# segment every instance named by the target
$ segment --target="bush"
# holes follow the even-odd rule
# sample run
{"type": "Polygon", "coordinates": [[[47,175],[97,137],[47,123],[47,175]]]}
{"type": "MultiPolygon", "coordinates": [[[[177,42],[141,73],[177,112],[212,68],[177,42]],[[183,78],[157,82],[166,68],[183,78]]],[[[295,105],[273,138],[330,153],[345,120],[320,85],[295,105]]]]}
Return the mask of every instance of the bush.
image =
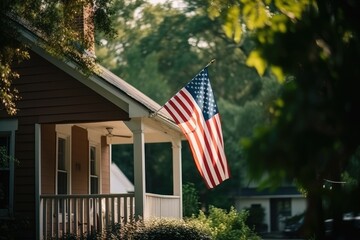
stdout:
{"type": "Polygon", "coordinates": [[[155,218],[150,220],[127,224],[120,229],[120,234],[119,239],[144,240],[142,239],[153,240],[169,239],[176,240],[211,240],[211,238],[208,234],[197,227],[187,223],[185,221],[177,219],[161,219],[155,218]]]}
{"type": "Polygon", "coordinates": [[[267,229],[267,225],[262,222],[264,222],[265,214],[265,209],[259,205],[252,205],[251,207],[246,209],[249,213],[249,215],[246,221],[246,223],[249,227],[253,229],[257,232],[265,232],[267,229]]]}
{"type": "Polygon", "coordinates": [[[102,232],[89,235],[84,234],[84,236],[68,235],[62,239],[110,239],[133,240],[219,240],[260,240],[261,238],[254,233],[245,223],[249,213],[245,210],[238,212],[232,207],[229,211],[211,206],[207,217],[204,212],[200,211],[198,216],[194,216],[186,220],[175,219],[155,218],[145,221],[141,220],[128,223],[118,224],[115,225],[106,229],[102,232]]]}
{"type": "Polygon", "coordinates": [[[208,233],[211,237],[211,239],[218,240],[249,240],[247,239],[256,240],[262,239],[254,233],[245,223],[248,216],[248,212],[244,210],[238,213],[232,206],[228,213],[226,210],[210,206],[208,216],[206,216],[204,212],[200,211],[198,216],[192,218],[188,220],[188,224],[196,227],[204,232],[208,233]]]}
{"type": "Polygon", "coordinates": [[[186,217],[190,217],[194,214],[198,213],[200,209],[200,207],[199,196],[194,184],[192,183],[187,183],[183,185],[183,216],[186,217]]]}

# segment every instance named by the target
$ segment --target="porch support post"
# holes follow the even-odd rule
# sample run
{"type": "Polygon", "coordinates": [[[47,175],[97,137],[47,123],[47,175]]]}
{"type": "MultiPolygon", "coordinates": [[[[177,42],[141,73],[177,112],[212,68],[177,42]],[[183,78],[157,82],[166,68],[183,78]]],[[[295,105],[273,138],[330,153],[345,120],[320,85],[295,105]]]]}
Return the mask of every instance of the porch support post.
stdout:
{"type": "Polygon", "coordinates": [[[134,118],[125,123],[133,133],[133,142],[134,164],[134,175],[135,207],[135,218],[144,218],[145,200],[146,187],[145,182],[145,144],[143,128],[143,123],[141,118],[134,118]]]}
{"type": "Polygon", "coordinates": [[[41,125],[39,124],[35,124],[35,224],[36,228],[35,231],[36,235],[36,239],[40,239],[42,234],[43,219],[42,218],[42,208],[40,200],[41,190],[41,125]]]}
{"type": "Polygon", "coordinates": [[[173,195],[178,196],[179,196],[179,218],[182,218],[182,171],[181,167],[182,165],[181,144],[181,140],[179,139],[174,139],[172,142],[172,147],[173,177],[173,195]]]}

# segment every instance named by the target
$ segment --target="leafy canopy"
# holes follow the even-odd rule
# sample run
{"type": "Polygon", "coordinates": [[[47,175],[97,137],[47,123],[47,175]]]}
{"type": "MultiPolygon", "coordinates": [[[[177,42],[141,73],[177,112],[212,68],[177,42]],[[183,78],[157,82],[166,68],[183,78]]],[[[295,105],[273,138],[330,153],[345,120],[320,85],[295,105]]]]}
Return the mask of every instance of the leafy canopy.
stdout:
{"type": "Polygon", "coordinates": [[[19,33],[16,21],[37,33],[40,38],[45,41],[39,41],[38,44],[45,48],[50,53],[65,60],[71,59],[75,61],[79,64],[79,68],[86,72],[90,69],[94,69],[95,64],[95,60],[94,56],[88,53],[84,54],[85,49],[90,49],[93,42],[92,31],[80,32],[74,25],[79,19],[79,14],[84,12],[90,14],[86,21],[91,24],[94,22],[96,29],[103,32],[109,36],[113,35],[114,31],[111,26],[110,17],[111,11],[110,4],[111,0],[14,0],[10,1],[2,1],[0,11],[0,23],[1,27],[0,32],[0,96],[2,108],[6,110],[9,115],[13,115],[17,113],[16,102],[21,94],[12,86],[12,82],[20,77],[18,73],[14,71],[13,66],[30,57],[28,47],[18,41],[19,33]]]}
{"type": "MultiPolygon", "coordinates": [[[[267,173],[264,183],[277,186],[287,179],[291,180],[296,179],[297,183],[306,190],[309,204],[306,219],[311,222],[309,232],[321,238],[322,210],[322,198],[329,198],[329,209],[336,219],[341,219],[341,211],[344,211],[345,205],[356,207],[357,203],[349,204],[343,200],[345,195],[351,200],[354,192],[335,184],[330,192],[322,188],[325,179],[341,182],[341,176],[346,177],[349,167],[358,165],[359,159],[355,154],[359,144],[358,137],[360,133],[358,107],[360,103],[359,86],[360,71],[356,64],[360,51],[360,44],[359,40],[360,28],[354,19],[360,9],[359,1],[328,1],[324,0],[312,1],[283,1],[279,0],[249,1],[214,1],[222,4],[220,9],[217,5],[212,15],[223,19],[224,25],[228,24],[232,38],[236,39],[236,26],[227,20],[234,12],[230,8],[239,8],[238,20],[246,31],[251,30],[251,36],[255,43],[247,58],[247,64],[254,67],[260,75],[270,71],[285,85],[281,96],[272,108],[274,116],[272,123],[257,130],[251,138],[243,142],[251,175],[259,179],[267,173]],[[249,11],[253,17],[243,19],[249,11]]],[[[335,222],[334,229],[338,229],[335,222]]],[[[352,178],[357,176],[354,172],[352,178]]]]}

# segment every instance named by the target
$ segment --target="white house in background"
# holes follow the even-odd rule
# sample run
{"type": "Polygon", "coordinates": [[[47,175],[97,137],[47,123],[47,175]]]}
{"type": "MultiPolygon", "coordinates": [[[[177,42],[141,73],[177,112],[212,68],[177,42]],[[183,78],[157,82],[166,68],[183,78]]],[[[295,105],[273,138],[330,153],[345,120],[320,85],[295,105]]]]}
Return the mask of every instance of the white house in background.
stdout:
{"type": "Polygon", "coordinates": [[[264,208],[265,212],[264,222],[263,223],[267,225],[267,231],[270,232],[284,231],[284,220],[289,217],[301,214],[305,211],[307,206],[306,199],[294,186],[287,186],[281,187],[273,191],[267,189],[260,191],[255,186],[251,187],[242,188],[237,195],[235,201],[235,205],[237,210],[241,210],[246,208],[255,207],[260,207],[264,208]]]}
{"type": "Polygon", "coordinates": [[[130,193],[134,192],[134,186],[130,181],[115,163],[111,163],[110,170],[110,193],[130,193]]]}

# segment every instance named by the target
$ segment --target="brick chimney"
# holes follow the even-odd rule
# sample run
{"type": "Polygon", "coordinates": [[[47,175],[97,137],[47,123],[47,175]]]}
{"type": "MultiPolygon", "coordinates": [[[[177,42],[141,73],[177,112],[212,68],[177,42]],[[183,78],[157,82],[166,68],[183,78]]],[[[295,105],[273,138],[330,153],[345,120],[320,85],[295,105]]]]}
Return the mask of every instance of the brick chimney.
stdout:
{"type": "Polygon", "coordinates": [[[65,21],[68,21],[69,26],[74,29],[85,48],[90,54],[95,54],[95,47],[94,24],[94,9],[91,1],[83,1],[86,3],[77,3],[77,1],[65,0],[64,3],[64,7],[65,21]]]}

